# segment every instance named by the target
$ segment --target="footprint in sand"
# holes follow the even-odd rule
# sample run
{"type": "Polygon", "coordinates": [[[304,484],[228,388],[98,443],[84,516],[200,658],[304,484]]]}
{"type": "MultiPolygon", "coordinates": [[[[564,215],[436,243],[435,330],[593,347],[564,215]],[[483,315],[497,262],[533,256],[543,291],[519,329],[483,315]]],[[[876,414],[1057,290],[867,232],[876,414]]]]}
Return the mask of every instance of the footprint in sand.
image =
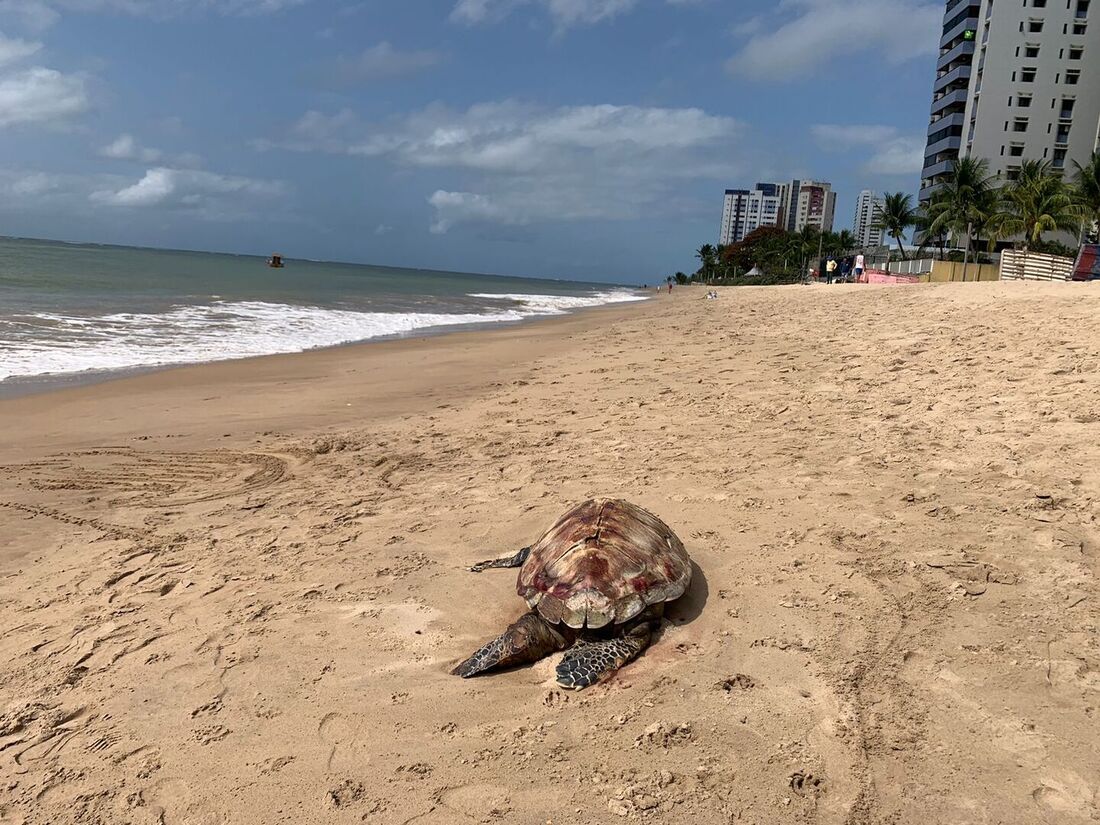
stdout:
{"type": "Polygon", "coordinates": [[[361,768],[367,757],[358,755],[357,747],[359,724],[355,723],[338,713],[330,712],[323,717],[318,725],[318,737],[327,749],[325,768],[327,773],[341,772],[346,773],[356,768],[361,768]]]}

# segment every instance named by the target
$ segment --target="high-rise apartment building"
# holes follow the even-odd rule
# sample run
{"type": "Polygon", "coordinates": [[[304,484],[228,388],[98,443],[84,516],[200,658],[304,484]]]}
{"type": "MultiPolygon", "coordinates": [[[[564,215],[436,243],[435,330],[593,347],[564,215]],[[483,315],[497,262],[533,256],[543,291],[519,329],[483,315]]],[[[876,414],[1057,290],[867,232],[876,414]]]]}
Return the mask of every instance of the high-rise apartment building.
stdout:
{"type": "Polygon", "coordinates": [[[988,159],[990,174],[1011,181],[1025,160],[1048,160],[1055,170],[1071,169],[1073,159],[1083,164],[1096,148],[1100,123],[1100,0],[948,0],[943,25],[920,195],[926,201],[949,172],[958,156],[969,156],[988,159]]]}
{"type": "Polygon", "coordinates": [[[783,206],[783,184],[758,183],[753,190],[737,189],[726,189],[719,244],[728,245],[739,242],[746,236],[762,226],[780,226],[783,206]]]}
{"type": "Polygon", "coordinates": [[[832,231],[835,211],[836,195],[831,189],[831,183],[795,180],[790,183],[757,183],[754,189],[726,189],[719,243],[725,245],[736,243],[761,226],[773,226],[799,232],[804,226],[811,225],[826,231],[832,231]]]}
{"type": "Polygon", "coordinates": [[[874,226],[884,202],[883,198],[871,190],[862,190],[858,196],[853,225],[853,233],[857,239],[859,246],[866,248],[878,247],[882,245],[883,239],[883,230],[874,226]]]}
{"type": "Polygon", "coordinates": [[[836,193],[831,190],[831,184],[826,182],[794,180],[789,188],[787,211],[787,228],[791,231],[800,231],[807,226],[812,226],[823,232],[832,232],[834,223],[836,200],[836,193]]]}

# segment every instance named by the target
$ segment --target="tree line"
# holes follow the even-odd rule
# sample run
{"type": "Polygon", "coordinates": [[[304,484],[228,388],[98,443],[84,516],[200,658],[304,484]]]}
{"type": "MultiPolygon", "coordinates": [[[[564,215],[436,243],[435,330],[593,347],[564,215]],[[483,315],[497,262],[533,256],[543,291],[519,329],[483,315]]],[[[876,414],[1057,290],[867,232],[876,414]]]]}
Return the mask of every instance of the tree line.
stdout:
{"type": "MultiPolygon", "coordinates": [[[[911,194],[886,192],[873,225],[895,241],[900,259],[907,259],[903,239],[912,228],[922,235],[918,255],[930,247],[936,247],[945,259],[950,239],[961,241],[963,248],[953,253],[975,259],[983,246],[991,253],[1000,242],[1011,240],[1022,250],[1072,256],[1076,250],[1045,238],[1052,233],[1094,232],[1100,220],[1100,152],[1094,153],[1085,165],[1074,161],[1075,173],[1069,181],[1047,161],[1025,160],[1014,178],[1005,182],[989,174],[987,160],[967,157],[959,158],[943,183],[924,206],[914,207],[911,194]]],[[[796,282],[822,256],[850,254],[858,250],[858,240],[848,231],[822,233],[812,226],[795,233],[767,225],[752,232],[741,241],[727,246],[704,244],[694,253],[700,265],[692,276],[680,271],[666,280],[683,284],[695,281],[729,284],[770,284],[796,282]],[[754,267],[764,274],[746,275],[754,267]]]]}

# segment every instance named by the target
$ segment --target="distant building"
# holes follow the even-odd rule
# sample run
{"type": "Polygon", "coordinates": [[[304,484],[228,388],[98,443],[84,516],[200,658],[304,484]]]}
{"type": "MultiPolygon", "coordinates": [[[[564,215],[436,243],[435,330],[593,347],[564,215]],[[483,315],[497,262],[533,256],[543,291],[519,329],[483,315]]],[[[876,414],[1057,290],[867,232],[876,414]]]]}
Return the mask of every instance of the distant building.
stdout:
{"type": "Polygon", "coordinates": [[[762,226],[780,226],[783,202],[780,184],[758,183],[753,190],[737,189],[726,189],[719,243],[724,246],[740,242],[749,234],[762,226]]]}
{"type": "Polygon", "coordinates": [[[874,226],[884,203],[884,199],[871,190],[862,190],[858,196],[853,226],[853,232],[860,247],[871,248],[882,246],[883,241],[883,230],[874,226]]]}
{"type": "Polygon", "coordinates": [[[1074,160],[1084,164],[1097,145],[1100,113],[1100,0],[996,0],[946,0],[919,200],[927,201],[953,168],[960,155],[988,159],[990,174],[1008,180],[1015,178],[1024,160],[1049,161],[1055,170],[1072,170],[1074,160]],[[1090,4],[1096,12],[1090,24],[1090,4]]]}
{"type": "Polygon", "coordinates": [[[725,245],[736,243],[761,226],[774,226],[797,232],[807,225],[815,226],[824,231],[832,231],[834,219],[836,196],[829,183],[795,180],[789,183],[757,183],[754,189],[726,189],[719,243],[725,245]]]}
{"type": "Polygon", "coordinates": [[[793,180],[789,187],[786,216],[787,228],[791,231],[800,231],[807,226],[812,226],[823,232],[832,232],[834,223],[836,200],[836,193],[831,190],[831,184],[826,182],[793,180]]]}

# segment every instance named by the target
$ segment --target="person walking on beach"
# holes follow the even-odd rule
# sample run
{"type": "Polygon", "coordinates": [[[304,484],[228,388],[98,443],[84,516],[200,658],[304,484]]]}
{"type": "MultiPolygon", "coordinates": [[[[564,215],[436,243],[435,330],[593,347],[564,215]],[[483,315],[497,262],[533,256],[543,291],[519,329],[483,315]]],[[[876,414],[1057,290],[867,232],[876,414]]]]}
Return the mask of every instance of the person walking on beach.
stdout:
{"type": "Polygon", "coordinates": [[[855,260],[855,265],[854,270],[857,283],[863,274],[865,266],[865,256],[861,253],[856,255],[855,260]]]}

